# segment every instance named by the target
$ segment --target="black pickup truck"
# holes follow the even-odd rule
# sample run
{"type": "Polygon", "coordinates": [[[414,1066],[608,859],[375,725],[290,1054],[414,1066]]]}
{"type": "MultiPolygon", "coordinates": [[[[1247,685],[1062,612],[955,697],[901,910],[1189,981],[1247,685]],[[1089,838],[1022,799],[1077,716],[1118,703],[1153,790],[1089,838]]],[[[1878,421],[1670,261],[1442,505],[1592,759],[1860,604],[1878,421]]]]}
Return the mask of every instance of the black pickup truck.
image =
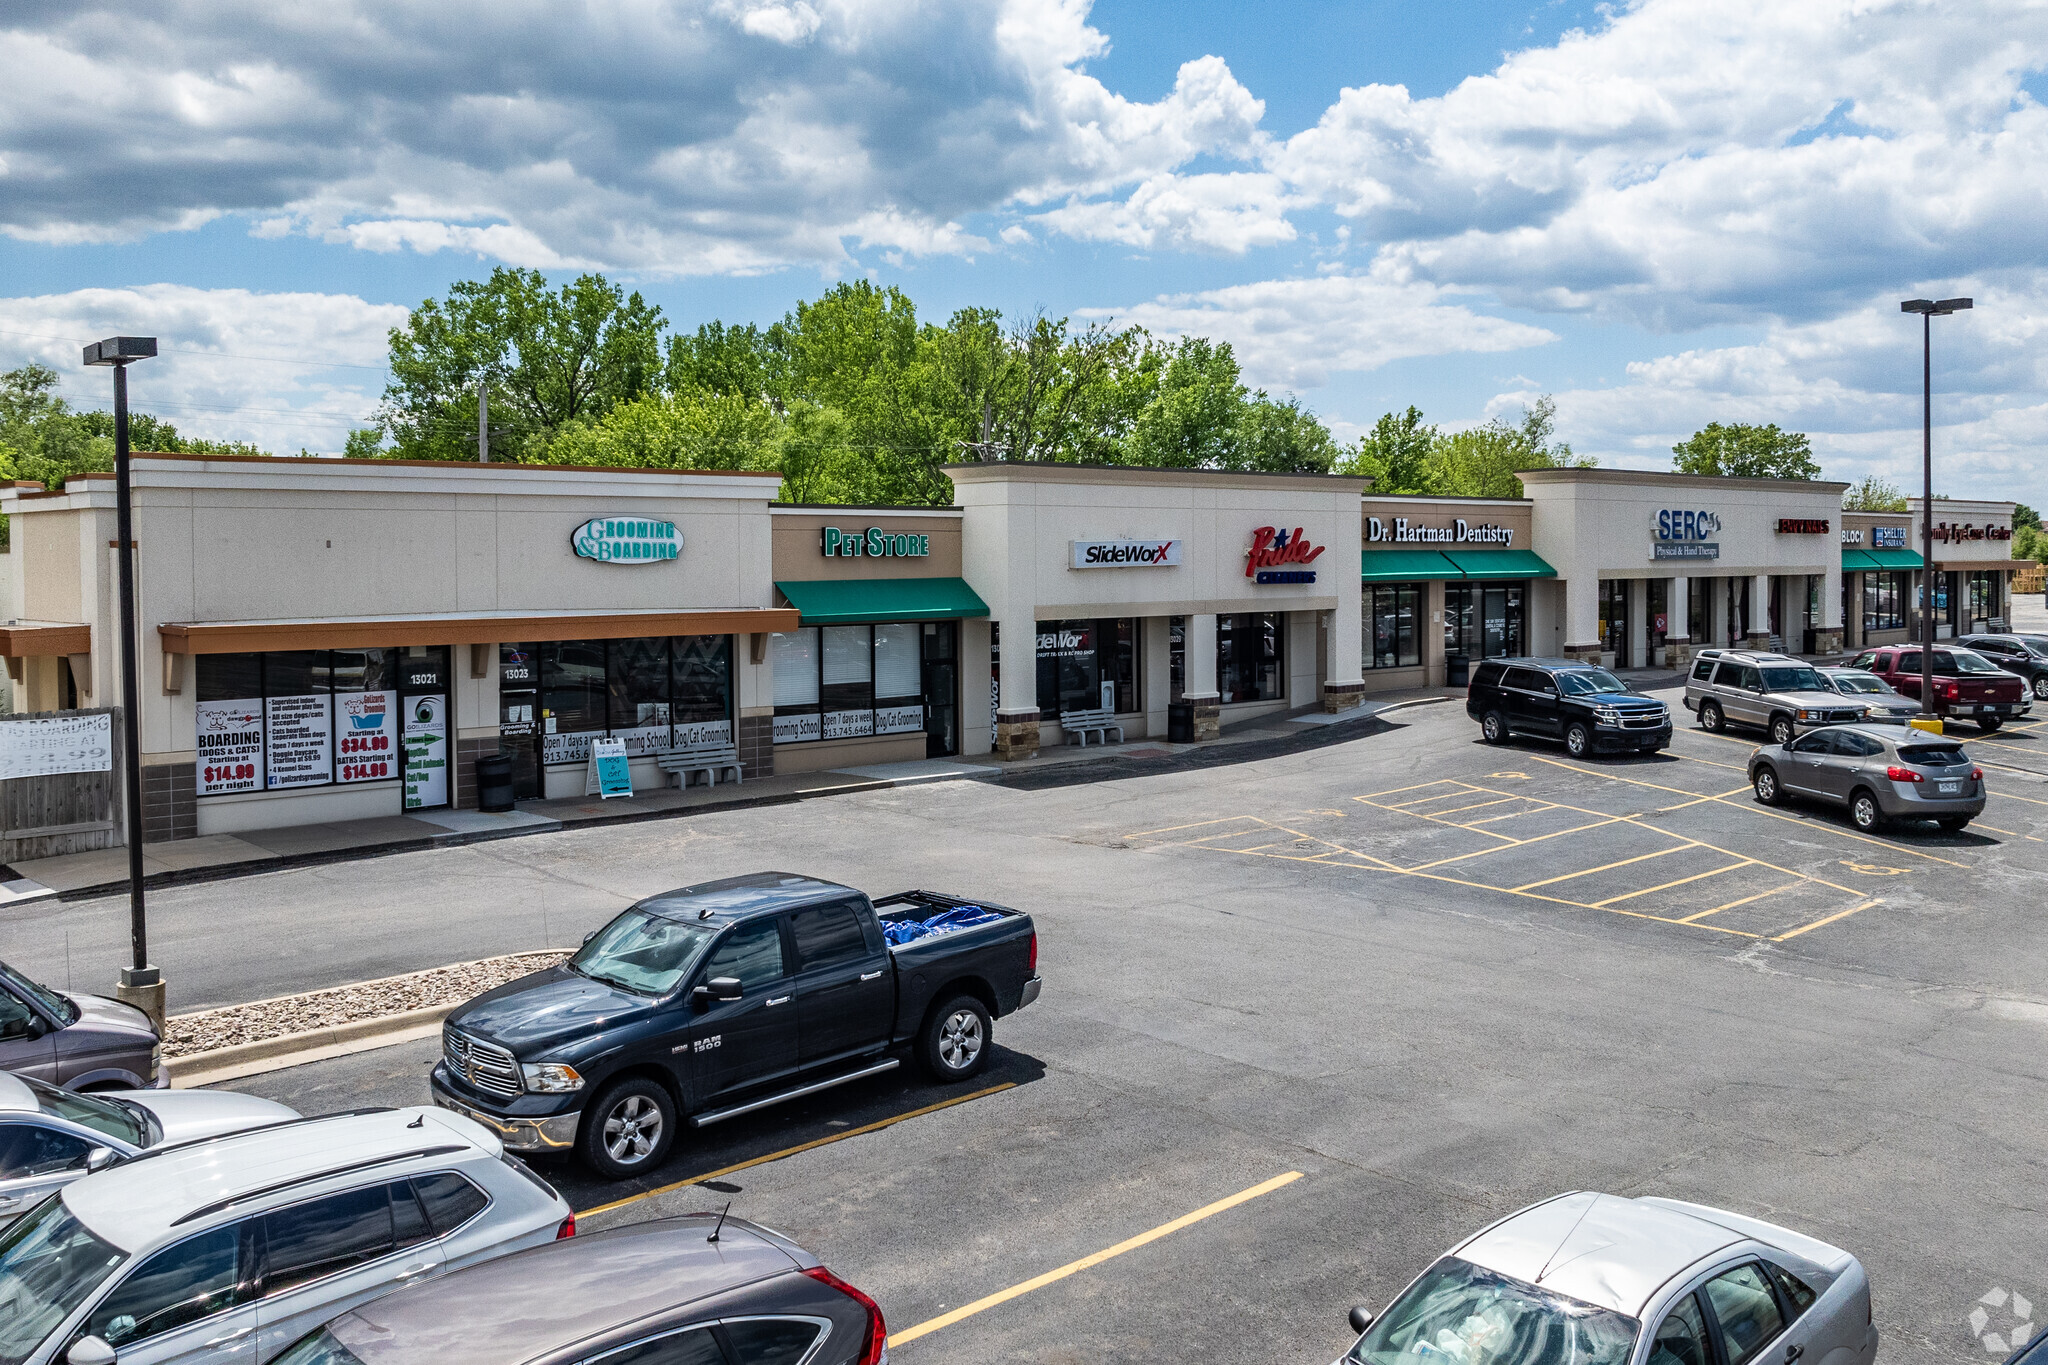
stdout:
{"type": "Polygon", "coordinates": [[[431,1085],[436,1103],[487,1124],[515,1151],[531,1155],[574,1153],[603,1175],[625,1179],[661,1165],[683,1120],[699,1127],[894,1068],[906,1046],[941,1081],[975,1076],[987,1060],[993,1019],[1033,1003],[1040,991],[1035,927],[1024,912],[921,890],[874,902],[852,887],[771,871],[705,883],[646,898],[591,935],[568,961],[479,995],[449,1015],[431,1085]]]}

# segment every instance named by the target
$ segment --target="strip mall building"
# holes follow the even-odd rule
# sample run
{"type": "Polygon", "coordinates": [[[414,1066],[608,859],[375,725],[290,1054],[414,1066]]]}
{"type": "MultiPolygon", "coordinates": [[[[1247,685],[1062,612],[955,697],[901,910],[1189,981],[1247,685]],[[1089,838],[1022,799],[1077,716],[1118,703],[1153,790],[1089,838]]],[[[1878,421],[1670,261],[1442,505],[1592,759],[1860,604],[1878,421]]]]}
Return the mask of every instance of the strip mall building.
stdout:
{"type": "MultiPolygon", "coordinates": [[[[475,805],[474,759],[509,751],[521,797],[581,795],[593,738],[623,739],[637,787],[661,782],[654,754],[680,744],[733,744],[749,778],[956,755],[1022,758],[1063,742],[1062,713],[1108,710],[1130,739],[1165,737],[1176,713],[1199,740],[1250,717],[1303,708],[1345,710],[1372,694],[1443,685],[1469,659],[1536,654],[1597,658],[1620,667],[1679,666],[1703,642],[1825,653],[1904,637],[1922,577],[1918,509],[1894,516],[1840,512],[1841,484],[1586,470],[1531,471],[1522,499],[1375,498],[1358,478],[1000,463],[953,467],[957,505],[940,509],[780,505],[774,474],[148,455],[134,460],[146,838],[151,841],[475,805]]],[[[112,478],[86,474],[58,494],[23,485],[0,492],[11,523],[8,615],[0,644],[21,712],[111,705],[119,688],[112,478]]],[[[2011,503],[1937,502],[1934,600],[1945,635],[1994,628],[2007,613],[2011,503]]]]}

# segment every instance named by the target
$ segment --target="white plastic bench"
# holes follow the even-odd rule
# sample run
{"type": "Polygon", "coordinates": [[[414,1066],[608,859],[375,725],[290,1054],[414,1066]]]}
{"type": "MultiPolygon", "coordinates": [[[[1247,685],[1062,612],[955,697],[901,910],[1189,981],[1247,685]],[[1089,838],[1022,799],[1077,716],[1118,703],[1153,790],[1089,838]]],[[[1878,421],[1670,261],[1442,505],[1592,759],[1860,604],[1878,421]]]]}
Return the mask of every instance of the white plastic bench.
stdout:
{"type": "Polygon", "coordinates": [[[659,752],[656,759],[662,772],[675,775],[679,787],[689,787],[693,775],[703,774],[706,785],[715,785],[722,773],[729,771],[734,784],[742,783],[742,766],[735,747],[729,743],[707,743],[683,746],[659,752]]]}
{"type": "Polygon", "coordinates": [[[1114,713],[1105,707],[1091,710],[1065,711],[1060,714],[1060,724],[1063,731],[1070,736],[1078,736],[1081,744],[1086,747],[1090,734],[1097,736],[1099,742],[1107,745],[1109,733],[1113,730],[1118,744],[1124,741],[1124,730],[1114,719],[1114,713]]]}

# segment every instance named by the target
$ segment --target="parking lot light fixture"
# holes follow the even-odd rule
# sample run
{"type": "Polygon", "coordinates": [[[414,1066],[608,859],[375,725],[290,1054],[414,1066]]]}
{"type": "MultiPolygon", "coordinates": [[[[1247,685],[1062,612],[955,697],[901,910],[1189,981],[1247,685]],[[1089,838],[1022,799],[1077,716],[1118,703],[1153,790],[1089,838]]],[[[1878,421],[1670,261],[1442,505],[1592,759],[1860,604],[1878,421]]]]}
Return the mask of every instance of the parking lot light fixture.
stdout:
{"type": "Polygon", "coordinates": [[[1933,585],[1934,565],[1932,527],[1933,502],[1931,464],[1931,318],[1973,308],[1973,298],[1962,297],[1940,300],[1912,299],[1901,302],[1902,312],[1921,315],[1923,322],[1923,510],[1922,519],[1923,565],[1921,573],[1922,674],[1921,703],[1923,714],[1930,717],[1935,714],[1933,684],[1935,629],[1933,610],[1933,585]]]}
{"type": "Polygon", "coordinates": [[[85,346],[82,361],[88,366],[111,367],[114,371],[118,586],[126,843],[128,850],[132,964],[122,971],[116,994],[149,1014],[160,1035],[165,1023],[165,987],[161,973],[149,963],[143,881],[142,818],[139,753],[139,665],[137,657],[134,546],[126,369],[129,364],[157,355],[156,338],[120,336],[85,346]]]}

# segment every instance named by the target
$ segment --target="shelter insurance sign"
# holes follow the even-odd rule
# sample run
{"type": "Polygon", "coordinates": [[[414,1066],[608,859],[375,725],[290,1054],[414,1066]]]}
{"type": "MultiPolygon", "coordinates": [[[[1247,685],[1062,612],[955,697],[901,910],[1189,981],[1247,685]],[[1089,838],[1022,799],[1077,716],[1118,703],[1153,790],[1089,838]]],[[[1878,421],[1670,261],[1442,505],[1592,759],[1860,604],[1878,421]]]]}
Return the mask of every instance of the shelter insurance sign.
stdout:
{"type": "Polygon", "coordinates": [[[1300,527],[1291,530],[1267,526],[1257,528],[1252,532],[1245,576],[1260,584],[1304,584],[1317,582],[1317,571],[1306,567],[1325,552],[1326,546],[1313,546],[1300,527]]]}
{"type": "Polygon", "coordinates": [[[677,560],[682,546],[682,537],[673,522],[622,517],[604,517],[590,520],[577,527],[571,535],[572,548],[577,556],[607,563],[644,564],[677,560]]]}
{"type": "Polygon", "coordinates": [[[1659,509],[1651,516],[1652,560],[1710,560],[1719,558],[1719,544],[1715,538],[1721,529],[1721,520],[1717,513],[1702,509],[1659,509]]]}
{"type": "Polygon", "coordinates": [[[0,780],[111,770],[112,751],[111,715],[101,714],[0,721],[0,780]]]}
{"type": "Polygon", "coordinates": [[[1076,540],[1070,542],[1072,569],[1177,567],[1181,564],[1182,542],[1178,540],[1076,540]]]}

